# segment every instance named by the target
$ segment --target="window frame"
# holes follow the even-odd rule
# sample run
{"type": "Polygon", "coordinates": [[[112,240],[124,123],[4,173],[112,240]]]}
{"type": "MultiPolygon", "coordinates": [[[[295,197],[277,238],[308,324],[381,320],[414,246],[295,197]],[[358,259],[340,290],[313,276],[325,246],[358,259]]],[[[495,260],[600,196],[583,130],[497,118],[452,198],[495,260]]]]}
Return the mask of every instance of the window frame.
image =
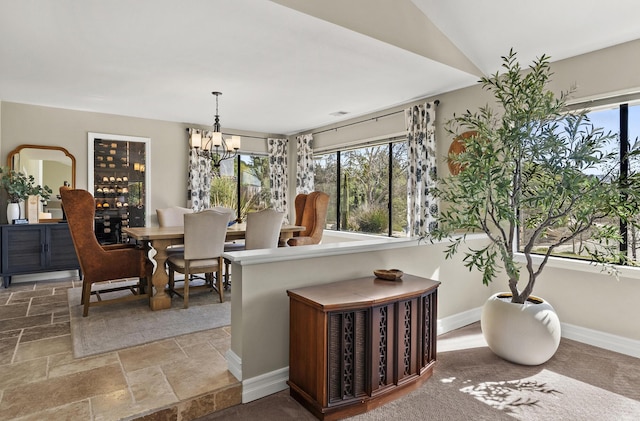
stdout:
{"type": "MultiPolygon", "coordinates": [[[[335,207],[336,215],[335,229],[331,231],[372,235],[382,237],[394,237],[393,232],[394,211],[393,210],[393,198],[392,196],[394,184],[393,180],[394,174],[393,170],[394,156],[394,145],[400,143],[407,142],[406,132],[401,132],[363,141],[343,143],[329,148],[318,149],[314,150],[313,156],[314,160],[318,157],[323,155],[336,154],[336,203],[335,207]],[[342,199],[341,195],[342,187],[342,158],[341,153],[355,150],[368,148],[377,146],[385,146],[387,149],[387,165],[389,169],[387,173],[387,202],[386,206],[388,215],[386,233],[365,233],[343,229],[342,224],[342,199]]],[[[408,200],[408,192],[405,196],[408,200]]]]}
{"type": "MultiPolygon", "coordinates": [[[[257,157],[264,158],[268,159],[269,155],[267,153],[249,152],[243,152],[241,151],[229,161],[233,161],[234,170],[232,173],[235,180],[236,207],[235,210],[238,221],[241,217],[242,201],[241,203],[242,189],[242,170],[241,161],[242,157],[257,157]]],[[[266,187],[269,188],[270,180],[266,187]]]]}
{"type": "MultiPolygon", "coordinates": [[[[618,147],[619,157],[618,166],[623,181],[630,175],[630,164],[628,160],[623,158],[629,152],[631,144],[629,140],[629,107],[640,107],[640,100],[637,96],[625,97],[623,102],[618,101],[596,100],[584,103],[569,105],[566,109],[576,111],[587,111],[587,115],[590,113],[608,109],[617,110],[618,114],[618,124],[617,131],[609,127],[603,127],[605,131],[610,130],[618,135],[618,147]],[[597,107],[588,107],[593,103],[597,103],[597,107]]],[[[551,254],[548,264],[551,267],[569,268],[573,270],[578,270],[586,272],[602,272],[602,268],[593,265],[590,259],[576,257],[555,255],[551,254]],[[567,266],[566,262],[570,262],[567,266]]],[[[618,250],[628,255],[629,240],[628,235],[628,225],[623,221],[619,221],[619,229],[622,240],[618,250]]],[[[621,267],[629,276],[640,278],[640,267],[634,267],[627,264],[616,263],[612,265],[619,271],[621,267]]],[[[513,252],[517,262],[526,262],[524,253],[520,251],[520,230],[518,230],[513,252]]],[[[541,263],[544,255],[540,253],[532,253],[531,256],[534,262],[541,263]]]]}

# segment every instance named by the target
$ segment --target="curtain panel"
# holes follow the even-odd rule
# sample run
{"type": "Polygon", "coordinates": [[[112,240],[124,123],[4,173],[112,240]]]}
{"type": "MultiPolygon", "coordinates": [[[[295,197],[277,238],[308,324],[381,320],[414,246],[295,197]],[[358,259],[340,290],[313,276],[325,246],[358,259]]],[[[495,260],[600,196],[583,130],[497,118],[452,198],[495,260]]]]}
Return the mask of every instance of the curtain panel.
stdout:
{"type": "Polygon", "coordinates": [[[314,167],[312,143],[313,138],[312,134],[308,134],[304,135],[296,136],[297,142],[297,149],[296,184],[296,195],[302,193],[307,194],[314,191],[314,167]]]}
{"type": "Polygon", "coordinates": [[[414,106],[405,110],[409,154],[408,205],[408,227],[410,236],[422,237],[436,228],[439,209],[438,200],[430,194],[430,189],[435,186],[437,173],[435,127],[435,102],[429,102],[414,106]]]}
{"type": "Polygon", "coordinates": [[[267,138],[267,146],[269,158],[269,172],[272,206],[275,210],[284,212],[288,215],[288,161],[287,157],[288,139],[283,139],[267,138]]]}
{"type": "MultiPolygon", "coordinates": [[[[188,176],[187,183],[187,191],[188,193],[187,206],[197,212],[206,209],[210,208],[210,200],[212,173],[211,172],[211,160],[199,156],[196,149],[189,146],[188,176]]],[[[193,133],[201,133],[203,137],[209,133],[203,130],[188,128],[189,137],[193,133]]]]}

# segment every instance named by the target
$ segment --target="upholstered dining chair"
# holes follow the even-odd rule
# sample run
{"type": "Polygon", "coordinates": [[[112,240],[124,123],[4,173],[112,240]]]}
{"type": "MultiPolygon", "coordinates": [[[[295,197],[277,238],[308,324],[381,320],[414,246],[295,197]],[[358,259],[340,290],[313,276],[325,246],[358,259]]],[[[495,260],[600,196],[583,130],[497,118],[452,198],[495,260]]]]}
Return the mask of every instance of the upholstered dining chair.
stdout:
{"type": "Polygon", "coordinates": [[[288,245],[292,246],[296,246],[318,244],[321,242],[326,221],[329,202],[329,195],[320,191],[315,191],[308,194],[298,194],[295,199],[296,220],[295,225],[304,226],[306,230],[295,233],[288,241],[288,245]]]}
{"type": "Polygon", "coordinates": [[[158,224],[161,227],[168,227],[183,226],[184,221],[183,216],[188,213],[193,213],[193,209],[176,206],[160,209],[156,209],[158,224]]]}
{"type": "MultiPolygon", "coordinates": [[[[277,248],[279,240],[281,227],[285,214],[284,212],[279,212],[273,209],[265,209],[261,211],[248,213],[246,220],[246,232],[244,244],[234,244],[231,246],[225,245],[225,252],[257,249],[277,248]]],[[[225,266],[224,281],[225,289],[229,289],[230,285],[230,260],[224,259],[225,266]]]]}
{"type": "Polygon", "coordinates": [[[228,215],[229,220],[227,221],[230,223],[235,220],[236,220],[236,213],[234,209],[222,206],[214,206],[209,209],[220,213],[224,213],[228,215]]]}
{"type": "Polygon", "coordinates": [[[184,285],[182,292],[184,309],[189,307],[190,275],[196,273],[204,273],[206,282],[204,286],[212,288],[219,293],[220,302],[224,302],[223,281],[222,274],[224,245],[228,220],[228,215],[214,211],[208,210],[184,215],[184,253],[170,254],[167,260],[169,271],[169,289],[177,293],[175,286],[175,271],[184,274],[184,285]]]}
{"type": "MultiPolygon", "coordinates": [[[[229,217],[228,224],[229,225],[236,220],[236,213],[234,209],[222,206],[214,206],[209,209],[218,212],[228,214],[229,217]]],[[[235,251],[245,249],[244,240],[235,240],[233,241],[225,242],[224,249],[225,252],[231,251],[235,251]]],[[[225,289],[229,289],[230,268],[229,261],[225,259],[224,262],[224,285],[225,289]]]]}
{"type": "MultiPolygon", "coordinates": [[[[184,214],[194,213],[193,209],[176,206],[166,208],[156,209],[156,213],[159,227],[176,227],[183,226],[184,222],[184,214]]],[[[184,244],[174,244],[167,247],[166,251],[168,255],[174,253],[179,253],[184,252],[184,244]]]]}
{"type": "Polygon", "coordinates": [[[84,318],[88,315],[89,307],[140,299],[149,300],[152,294],[152,287],[149,281],[152,274],[153,265],[146,257],[145,250],[134,245],[124,244],[102,245],[98,242],[94,230],[94,224],[95,202],[93,196],[87,190],[75,190],[68,187],[60,187],[60,194],[72,239],[82,272],[82,301],[84,318]],[[123,280],[127,278],[138,278],[138,283],[134,285],[114,282],[111,286],[92,288],[94,284],[109,281],[123,280]],[[100,295],[107,293],[122,290],[130,290],[133,294],[105,300],[100,295]],[[98,301],[91,302],[91,295],[97,295],[98,301]]]}
{"type": "Polygon", "coordinates": [[[277,248],[280,235],[280,231],[285,213],[277,211],[273,209],[265,209],[261,211],[248,213],[247,217],[245,241],[245,250],[277,248]]]}

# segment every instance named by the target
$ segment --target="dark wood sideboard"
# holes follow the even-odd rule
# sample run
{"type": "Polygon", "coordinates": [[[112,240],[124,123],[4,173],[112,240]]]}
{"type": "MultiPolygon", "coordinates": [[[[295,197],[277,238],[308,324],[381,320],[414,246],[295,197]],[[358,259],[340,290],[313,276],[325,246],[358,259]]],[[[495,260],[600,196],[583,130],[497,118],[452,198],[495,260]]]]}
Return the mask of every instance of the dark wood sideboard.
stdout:
{"type": "Polygon", "coordinates": [[[42,223],[40,224],[21,224],[17,225],[7,224],[0,225],[0,273],[3,279],[3,284],[5,288],[9,287],[13,275],[64,270],[80,270],[79,264],[67,223],[42,223]]]}
{"type": "Polygon", "coordinates": [[[431,376],[436,359],[437,291],[440,282],[405,274],[401,281],[385,281],[372,276],[291,290],[287,291],[290,301],[290,347],[289,378],[290,394],[318,418],[325,420],[335,420],[365,412],[392,400],[416,388],[431,376]]]}

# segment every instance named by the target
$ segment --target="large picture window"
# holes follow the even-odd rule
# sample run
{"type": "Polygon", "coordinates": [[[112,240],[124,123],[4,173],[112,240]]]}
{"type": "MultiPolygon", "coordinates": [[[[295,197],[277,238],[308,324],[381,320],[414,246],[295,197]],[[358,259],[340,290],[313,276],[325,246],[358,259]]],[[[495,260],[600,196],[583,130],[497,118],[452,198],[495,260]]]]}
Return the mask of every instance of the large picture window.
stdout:
{"type": "MultiPolygon", "coordinates": [[[[607,147],[610,150],[602,150],[604,154],[616,151],[618,158],[614,168],[608,168],[604,165],[597,166],[590,174],[606,180],[610,170],[614,173],[628,176],[639,173],[640,163],[637,158],[625,159],[626,154],[638,140],[640,136],[640,103],[625,103],[623,104],[607,106],[592,110],[588,114],[588,118],[595,127],[603,128],[605,132],[618,133],[618,140],[607,147]]],[[[605,228],[618,229],[622,240],[619,245],[621,251],[625,252],[630,260],[637,261],[640,250],[640,233],[632,226],[627,226],[621,223],[619,219],[612,217],[601,219],[598,224],[569,243],[557,248],[553,254],[557,256],[579,258],[589,258],[588,249],[593,250],[607,246],[617,246],[609,244],[601,244],[593,238],[595,230],[605,228]]],[[[545,253],[548,246],[561,236],[568,234],[568,226],[558,225],[549,230],[536,244],[535,252],[545,253]]],[[[520,236],[519,252],[522,250],[530,234],[526,229],[522,229],[520,236]]],[[[523,218],[527,210],[521,209],[523,218]]]]}
{"type": "Polygon", "coordinates": [[[269,160],[267,156],[244,154],[240,154],[233,159],[224,160],[218,169],[214,169],[214,175],[211,186],[211,206],[222,206],[235,209],[238,216],[244,221],[248,213],[264,209],[270,206],[269,172],[268,168],[269,160]]]}
{"type": "Polygon", "coordinates": [[[326,192],[330,197],[327,224],[328,229],[392,236],[407,236],[407,170],[408,164],[406,139],[395,139],[384,143],[316,154],[314,160],[316,189],[326,192]]]}

